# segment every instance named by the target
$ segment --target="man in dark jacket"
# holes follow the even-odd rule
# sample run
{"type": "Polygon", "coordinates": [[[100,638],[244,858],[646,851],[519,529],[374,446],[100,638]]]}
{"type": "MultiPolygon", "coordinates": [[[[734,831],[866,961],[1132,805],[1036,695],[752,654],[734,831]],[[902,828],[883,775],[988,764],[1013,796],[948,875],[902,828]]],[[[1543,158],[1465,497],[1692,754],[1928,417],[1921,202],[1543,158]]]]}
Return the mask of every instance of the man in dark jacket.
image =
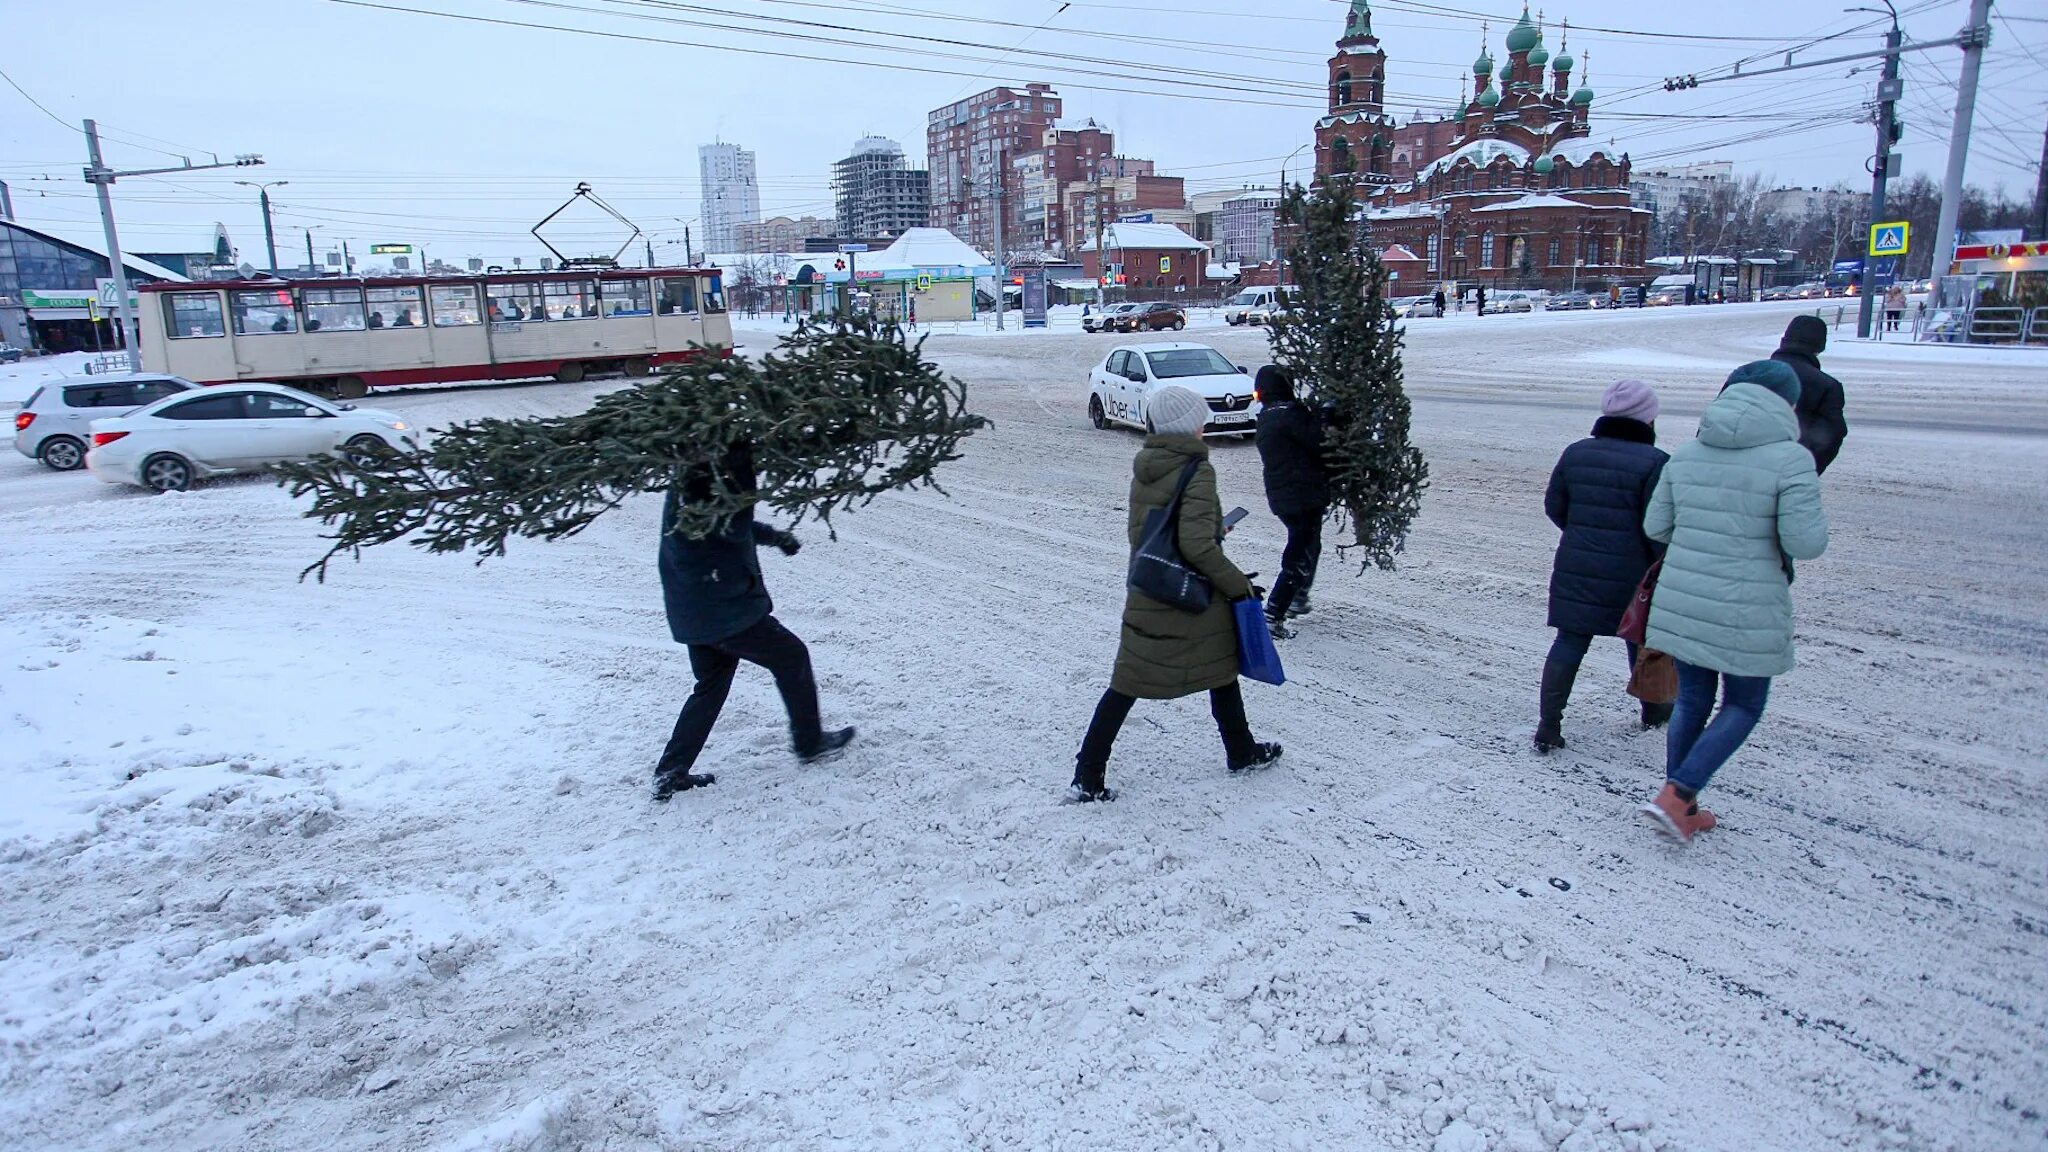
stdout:
{"type": "Polygon", "coordinates": [[[1840,382],[1822,369],[1817,358],[1827,345],[1827,324],[1815,315],[1798,315],[1791,320],[1772,359],[1788,364],[1799,378],[1801,391],[1795,410],[1799,425],[1799,443],[1813,455],[1817,473],[1824,473],[1840,452],[1847,430],[1844,412],[1844,389],[1840,382]]]}
{"type": "MultiPolygon", "coordinates": [[[[809,764],[836,754],[852,740],[855,729],[823,733],[816,685],[807,647],[775,618],[759,564],[757,545],[768,544],[793,557],[801,546],[794,534],[754,522],[751,507],[701,539],[691,539],[677,531],[679,506],[711,498],[713,477],[709,468],[696,470],[671,489],[664,504],[659,562],[667,618],[674,641],[687,645],[696,685],[683,707],[655,771],[654,799],[664,803],[675,792],[715,783],[716,775],[691,771],[721,711],[740,661],[755,663],[772,673],[787,711],[797,756],[809,764]]],[[[753,491],[755,476],[750,451],[738,447],[720,465],[720,481],[734,491],[753,491]]]]}
{"type": "MultiPolygon", "coordinates": [[[[1659,406],[1655,392],[1640,381],[1623,380],[1607,388],[1592,436],[1568,446],[1556,465],[1545,494],[1545,514],[1562,532],[1551,576],[1547,624],[1558,631],[1543,668],[1540,692],[1540,719],[1533,743],[1539,754],[1566,747],[1560,724],[1578,671],[1594,637],[1616,635],[1623,614],[1653,560],[1664,550],[1643,532],[1644,515],[1668,455],[1655,446],[1654,422],[1659,406]]],[[[1646,728],[1668,723],[1672,706],[1645,704],[1641,709],[1646,728]]],[[[1638,651],[1630,642],[1628,654],[1632,668],[1638,651]]]]}
{"type": "Polygon", "coordinates": [[[1324,454],[1324,427],[1321,415],[1297,399],[1292,377],[1281,367],[1269,364],[1260,369],[1254,382],[1263,406],[1255,434],[1262,461],[1269,509],[1287,527],[1288,539],[1267,611],[1275,638],[1288,638],[1293,632],[1283,623],[1287,617],[1309,611],[1308,594],[1320,559],[1322,526],[1331,496],[1324,454]]]}

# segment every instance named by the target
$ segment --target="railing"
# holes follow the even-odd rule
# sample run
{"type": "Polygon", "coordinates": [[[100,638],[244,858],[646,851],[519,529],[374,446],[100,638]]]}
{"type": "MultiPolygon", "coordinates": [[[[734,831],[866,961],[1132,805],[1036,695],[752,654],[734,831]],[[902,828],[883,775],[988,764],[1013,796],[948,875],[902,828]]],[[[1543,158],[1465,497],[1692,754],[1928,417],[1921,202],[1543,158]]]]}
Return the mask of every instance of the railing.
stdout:
{"type": "Polygon", "coordinates": [[[2037,306],[2028,314],[2027,325],[2022,337],[2022,343],[2033,344],[2048,344],[2048,306],[2037,306]]]}
{"type": "Polygon", "coordinates": [[[2018,307],[2001,306],[1997,307],[1978,307],[1971,313],[1968,332],[1970,343],[2018,343],[2025,335],[2029,318],[2025,310],[2018,307]]]}
{"type": "Polygon", "coordinates": [[[100,354],[85,364],[83,370],[85,374],[90,375],[124,372],[129,371],[131,366],[127,353],[100,354]]]}

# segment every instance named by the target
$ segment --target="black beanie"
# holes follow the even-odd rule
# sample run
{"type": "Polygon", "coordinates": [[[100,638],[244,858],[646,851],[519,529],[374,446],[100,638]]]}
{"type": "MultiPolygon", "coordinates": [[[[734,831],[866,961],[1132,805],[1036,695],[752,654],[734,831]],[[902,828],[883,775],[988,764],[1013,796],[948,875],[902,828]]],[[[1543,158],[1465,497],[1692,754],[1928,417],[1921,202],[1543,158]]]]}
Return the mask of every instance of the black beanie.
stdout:
{"type": "Polygon", "coordinates": [[[1818,316],[1801,314],[1792,318],[1787,327],[1781,342],[1782,349],[1816,356],[1827,347],[1828,329],[1826,323],[1818,316]]]}
{"type": "Polygon", "coordinates": [[[1287,402],[1296,399],[1293,380],[1286,370],[1274,364],[1266,364],[1259,369],[1255,378],[1255,387],[1263,403],[1287,402]]]}

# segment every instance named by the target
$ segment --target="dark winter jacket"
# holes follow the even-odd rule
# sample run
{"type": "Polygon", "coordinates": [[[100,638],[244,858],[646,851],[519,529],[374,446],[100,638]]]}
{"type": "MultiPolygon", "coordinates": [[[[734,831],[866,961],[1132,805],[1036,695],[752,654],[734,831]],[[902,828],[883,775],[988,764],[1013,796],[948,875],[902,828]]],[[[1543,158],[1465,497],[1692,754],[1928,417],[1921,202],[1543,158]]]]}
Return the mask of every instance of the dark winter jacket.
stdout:
{"type": "Polygon", "coordinates": [[[1273,514],[1283,517],[1313,513],[1320,514],[1331,501],[1324,453],[1324,427],[1321,415],[1289,394],[1280,400],[1267,399],[1258,420],[1256,441],[1262,459],[1267,500],[1273,514]]]}
{"type": "Polygon", "coordinates": [[[1146,514],[1167,505],[1187,463],[1200,462],[1185,492],[1178,522],[1179,541],[1184,561],[1212,581],[1214,596],[1205,612],[1192,613],[1161,603],[1127,587],[1120,643],[1112,681],[1114,690],[1141,699],[1171,699],[1232,684],[1238,678],[1238,640],[1231,600],[1251,595],[1250,580],[1225,556],[1221,543],[1221,506],[1207,444],[1196,436],[1149,436],[1134,462],[1127,525],[1128,544],[1135,553],[1146,514]]]}
{"type": "Polygon", "coordinates": [[[1651,562],[1664,551],[1643,532],[1643,517],[1668,454],[1655,447],[1653,428],[1636,420],[1607,416],[1596,421],[1592,436],[1567,447],[1555,467],[1545,495],[1545,513],[1562,531],[1551,575],[1547,624],[1555,629],[1594,636],[1617,634],[1621,617],[1651,562]]]}
{"type": "MultiPolygon", "coordinates": [[[[664,503],[658,561],[668,623],[675,642],[686,644],[713,644],[743,632],[773,612],[773,604],[765,587],[756,549],[758,544],[774,544],[785,538],[781,531],[756,523],[750,510],[733,517],[721,531],[693,541],[676,531],[678,506],[695,494],[705,494],[707,481],[701,477],[672,488],[664,503]]],[[[733,479],[746,489],[753,488],[752,463],[742,455],[733,462],[740,474],[733,479]]]]}
{"type": "Polygon", "coordinates": [[[1824,473],[1839,453],[1848,431],[1844,415],[1845,395],[1841,383],[1822,369],[1817,358],[1826,347],[1827,331],[1826,323],[1816,316],[1800,315],[1789,323],[1778,350],[1770,358],[1789,365],[1799,377],[1802,395],[1795,407],[1799,428],[1799,443],[1813,455],[1817,473],[1824,473]]]}

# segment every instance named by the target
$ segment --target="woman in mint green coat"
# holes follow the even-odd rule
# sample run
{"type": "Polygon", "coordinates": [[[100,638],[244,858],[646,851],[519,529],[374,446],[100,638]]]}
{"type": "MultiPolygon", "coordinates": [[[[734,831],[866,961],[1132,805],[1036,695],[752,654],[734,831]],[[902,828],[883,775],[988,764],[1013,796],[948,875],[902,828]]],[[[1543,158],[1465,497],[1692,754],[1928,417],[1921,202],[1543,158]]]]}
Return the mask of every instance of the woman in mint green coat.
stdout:
{"type": "Polygon", "coordinates": [[[1760,360],[1737,369],[1702,416],[1697,440],[1678,446],[1663,469],[1644,516],[1645,535],[1669,544],[1648,619],[1646,647],[1667,653],[1677,661],[1679,691],[1667,736],[1667,783],[1643,811],[1663,831],[1683,841],[1715,825],[1714,815],[1696,804],[1696,796],[1750,734],[1763,713],[1771,680],[1794,666],[1791,586],[1794,561],[1819,557],[1827,546],[1828,530],[1812,455],[1798,443],[1799,377],[1785,364],[1760,360]]]}

